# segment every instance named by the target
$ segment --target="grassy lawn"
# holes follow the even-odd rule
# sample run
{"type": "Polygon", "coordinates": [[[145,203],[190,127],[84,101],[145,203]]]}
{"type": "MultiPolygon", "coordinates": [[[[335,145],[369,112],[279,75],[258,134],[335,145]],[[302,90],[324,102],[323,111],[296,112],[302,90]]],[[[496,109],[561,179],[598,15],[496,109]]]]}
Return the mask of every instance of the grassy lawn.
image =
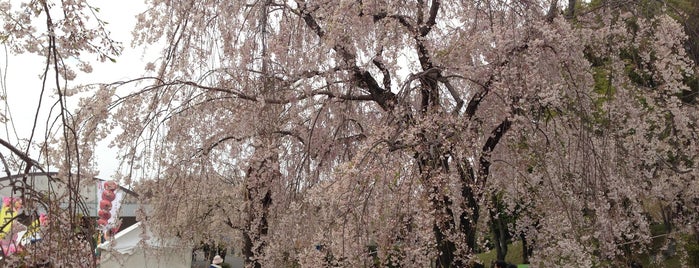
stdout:
{"type": "MultiPolygon", "coordinates": [[[[508,251],[505,260],[509,263],[518,264],[518,268],[524,267],[528,267],[528,265],[522,264],[522,249],[521,242],[516,241],[508,245],[508,251]]],[[[486,267],[491,267],[491,263],[495,261],[497,257],[495,249],[490,251],[486,252],[476,255],[486,267]]]]}
{"type": "MultiPolygon", "coordinates": [[[[657,236],[653,240],[650,246],[650,253],[646,254],[633,256],[631,259],[635,259],[639,260],[644,268],[679,267],[687,266],[692,267],[699,267],[694,265],[699,265],[699,246],[690,235],[683,235],[680,241],[676,243],[675,255],[663,251],[663,247],[667,241],[667,237],[660,235],[665,232],[663,226],[653,226],[652,234],[657,236]],[[688,262],[683,263],[678,255],[681,250],[686,250],[688,257],[688,262]]],[[[508,252],[505,259],[507,263],[518,264],[518,268],[528,267],[528,264],[522,264],[522,249],[520,241],[516,241],[508,245],[508,252]]],[[[491,265],[496,259],[496,251],[493,250],[476,255],[486,267],[492,267],[491,265]]]]}

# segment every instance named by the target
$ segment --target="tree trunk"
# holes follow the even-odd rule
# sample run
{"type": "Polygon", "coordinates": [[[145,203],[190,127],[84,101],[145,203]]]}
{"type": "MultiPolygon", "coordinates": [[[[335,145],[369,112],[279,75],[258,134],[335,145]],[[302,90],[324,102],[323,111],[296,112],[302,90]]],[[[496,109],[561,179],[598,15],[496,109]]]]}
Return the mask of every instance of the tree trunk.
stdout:
{"type": "Polygon", "coordinates": [[[490,228],[492,232],[493,236],[493,241],[495,246],[496,252],[496,256],[497,260],[504,261],[507,254],[508,248],[507,230],[506,225],[502,218],[497,217],[498,211],[490,210],[490,228]]]}
{"type": "Polygon", "coordinates": [[[575,15],[575,12],[576,0],[569,0],[568,3],[568,8],[566,14],[566,18],[569,19],[573,19],[575,15]]]}
{"type": "Polygon", "coordinates": [[[267,245],[266,238],[268,231],[268,218],[270,206],[272,205],[272,195],[271,191],[268,187],[275,177],[279,177],[274,167],[270,166],[273,161],[265,158],[259,165],[250,167],[248,171],[248,181],[246,187],[248,206],[247,216],[245,228],[243,236],[244,241],[244,245],[242,250],[245,257],[246,267],[262,268],[261,260],[264,255],[265,246],[267,245]]]}
{"type": "Polygon", "coordinates": [[[523,233],[520,233],[520,239],[522,243],[522,259],[525,264],[529,263],[529,258],[531,255],[531,248],[528,244],[526,237],[527,236],[523,233]]]}
{"type": "MultiPolygon", "coordinates": [[[[461,197],[464,203],[458,204],[462,212],[456,216],[452,208],[453,203],[448,195],[441,193],[441,185],[437,185],[434,180],[438,175],[429,173],[421,167],[424,182],[436,184],[432,186],[431,202],[435,211],[435,219],[433,227],[437,248],[439,253],[435,266],[440,268],[453,267],[464,267],[468,265],[464,258],[457,258],[473,251],[476,245],[476,224],[479,218],[479,208],[476,195],[471,187],[473,176],[461,171],[459,173],[462,181],[462,186],[461,197]],[[458,219],[459,224],[458,229],[455,223],[458,219]],[[458,236],[458,240],[454,239],[458,236]]],[[[444,172],[448,172],[448,166],[445,160],[436,162],[441,164],[441,168],[444,172]]],[[[428,161],[421,161],[423,167],[428,161]]]]}
{"type": "Polygon", "coordinates": [[[435,222],[433,226],[437,247],[439,253],[436,265],[437,268],[456,267],[462,267],[465,265],[459,260],[455,260],[455,253],[457,250],[458,241],[454,241],[447,236],[456,232],[453,222],[454,217],[452,211],[449,207],[451,204],[447,196],[442,195],[441,198],[433,198],[432,202],[435,209],[435,222]]]}
{"type": "Polygon", "coordinates": [[[440,156],[445,155],[439,146],[435,146],[428,151],[417,155],[422,182],[431,186],[432,191],[431,202],[435,211],[435,222],[433,228],[435,236],[437,249],[439,253],[436,263],[436,267],[463,267],[470,265],[463,259],[458,257],[471,253],[476,245],[476,227],[479,217],[478,188],[483,186],[489,175],[490,162],[489,155],[510,127],[512,123],[506,119],[493,130],[482,149],[482,154],[479,161],[477,176],[473,165],[467,161],[462,161],[457,166],[462,185],[461,198],[463,202],[459,205],[461,209],[461,214],[455,215],[451,207],[453,203],[447,195],[438,190],[443,187],[437,178],[442,174],[448,174],[449,170],[448,161],[440,156]],[[459,220],[459,229],[455,225],[455,219],[459,220]],[[454,242],[455,236],[460,240],[454,242]]]}
{"type": "Polygon", "coordinates": [[[489,210],[490,225],[490,229],[492,233],[496,251],[497,259],[498,260],[504,261],[506,257],[508,249],[508,243],[511,242],[511,236],[509,232],[508,223],[511,215],[507,215],[504,208],[505,206],[500,196],[495,193],[492,197],[492,206],[489,210]]]}
{"type": "MultiPolygon", "coordinates": [[[[263,106],[258,116],[258,134],[262,137],[255,149],[253,158],[247,172],[246,188],[248,215],[244,232],[244,251],[246,267],[251,268],[261,268],[267,242],[269,209],[273,201],[270,187],[274,181],[280,181],[281,176],[278,163],[277,138],[270,134],[277,130],[279,117],[279,107],[263,106]],[[261,159],[256,161],[255,158],[261,159]]],[[[273,96],[275,92],[275,86],[269,74],[269,56],[267,51],[268,17],[268,8],[272,5],[272,0],[266,0],[260,11],[260,18],[258,24],[261,39],[259,45],[261,57],[260,73],[265,75],[261,80],[262,87],[260,93],[264,96],[273,96]]]]}

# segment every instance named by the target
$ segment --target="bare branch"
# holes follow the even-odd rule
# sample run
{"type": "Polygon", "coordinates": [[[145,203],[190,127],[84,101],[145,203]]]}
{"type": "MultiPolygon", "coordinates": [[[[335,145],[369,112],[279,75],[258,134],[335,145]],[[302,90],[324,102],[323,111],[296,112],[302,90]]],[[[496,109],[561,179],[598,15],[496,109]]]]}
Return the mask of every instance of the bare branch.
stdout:
{"type": "Polygon", "coordinates": [[[29,170],[33,167],[37,168],[43,172],[45,172],[38,162],[31,158],[26,154],[3,139],[0,138],[0,145],[1,145],[10,150],[10,151],[16,155],[28,165],[25,169],[25,173],[29,173],[29,170]]]}

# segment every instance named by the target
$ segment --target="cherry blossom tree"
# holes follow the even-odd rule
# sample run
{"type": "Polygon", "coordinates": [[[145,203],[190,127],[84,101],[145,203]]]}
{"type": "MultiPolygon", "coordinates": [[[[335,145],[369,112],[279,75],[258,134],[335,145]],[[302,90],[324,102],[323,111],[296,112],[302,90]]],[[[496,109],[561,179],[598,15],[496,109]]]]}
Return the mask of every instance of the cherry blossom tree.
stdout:
{"type": "Polygon", "coordinates": [[[175,234],[193,241],[224,241],[241,246],[248,267],[341,267],[416,266],[455,267],[478,266],[479,234],[486,232],[480,215],[494,194],[507,193],[503,205],[523,208],[513,229],[526,235],[533,248],[532,263],[588,267],[624,263],[627,251],[645,250],[651,239],[646,204],[661,201],[675,210],[672,221],[686,229],[695,228],[699,184],[695,181],[696,109],[683,99],[688,77],[696,76],[695,64],[685,55],[683,27],[666,14],[638,16],[642,10],[631,1],[599,1],[585,9],[555,1],[365,1],[179,1],[148,1],[149,9],[140,15],[135,33],[137,46],[165,44],[160,61],[146,64],[146,77],[100,86],[79,115],[95,134],[82,136],[80,144],[91,144],[111,131],[120,133],[112,143],[121,150],[124,182],[139,180],[153,211],[145,220],[162,233],[175,234]],[[121,87],[136,84],[141,89],[131,93],[121,87]]]}
{"type": "MultiPolygon", "coordinates": [[[[90,168],[94,144],[82,142],[97,140],[96,133],[78,123],[84,120],[69,107],[68,97],[81,92],[86,88],[74,86],[71,81],[80,73],[89,73],[92,69],[88,56],[96,58],[100,61],[112,60],[121,52],[121,46],[111,39],[103,21],[96,16],[98,9],[83,1],[0,1],[2,29],[0,33],[6,54],[32,54],[44,57],[44,64],[35,68],[41,79],[40,87],[32,88],[29,83],[19,90],[40,92],[36,113],[32,116],[13,117],[4,106],[2,116],[8,135],[0,140],[2,148],[2,160],[13,194],[10,200],[17,200],[13,217],[8,221],[3,222],[3,226],[13,226],[4,236],[0,266],[23,267],[42,265],[81,267],[93,267],[97,264],[94,252],[96,229],[88,220],[88,211],[80,191],[87,184],[94,184],[93,178],[95,171],[90,168]],[[26,231],[39,233],[43,242],[20,246],[16,230],[24,222],[26,231]],[[48,176],[49,191],[32,188],[30,176],[34,171],[48,176]],[[12,131],[16,136],[12,137],[9,130],[20,120],[33,121],[28,136],[19,136],[17,128],[12,131]],[[49,107],[49,116],[43,117],[44,107],[49,107]],[[48,214],[40,217],[39,210],[48,214]]],[[[5,73],[3,73],[3,94],[15,88],[7,88],[5,73]]],[[[5,105],[9,101],[4,94],[5,105]]]]}

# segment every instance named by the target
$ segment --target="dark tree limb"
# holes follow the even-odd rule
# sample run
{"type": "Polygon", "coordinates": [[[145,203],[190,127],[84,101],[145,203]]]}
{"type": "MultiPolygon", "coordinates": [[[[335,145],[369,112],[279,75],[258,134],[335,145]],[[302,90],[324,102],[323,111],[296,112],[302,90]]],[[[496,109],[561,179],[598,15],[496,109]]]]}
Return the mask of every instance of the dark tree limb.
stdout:
{"type": "Polygon", "coordinates": [[[476,93],[471,99],[467,105],[466,111],[466,115],[469,119],[473,117],[478,109],[480,104],[485,97],[489,94],[491,87],[492,83],[496,81],[497,77],[497,68],[503,67],[509,63],[509,57],[511,57],[516,53],[523,52],[528,48],[528,44],[524,44],[513,48],[507,53],[507,57],[503,61],[496,65],[494,69],[486,82],[482,83],[477,82],[472,80],[471,81],[477,84],[481,87],[481,90],[476,93]]]}
{"type": "Polygon", "coordinates": [[[575,12],[576,0],[569,0],[568,3],[568,9],[566,13],[566,18],[569,19],[573,19],[575,16],[575,12]]]}
{"type": "Polygon", "coordinates": [[[420,36],[424,37],[425,36],[430,32],[432,28],[436,23],[436,17],[437,17],[440,6],[440,1],[438,0],[432,0],[432,3],[430,7],[429,16],[427,20],[424,25],[420,26],[420,36]]]}
{"type": "Polygon", "coordinates": [[[491,133],[491,134],[482,148],[481,155],[479,159],[480,166],[479,170],[478,177],[482,184],[485,184],[485,179],[489,174],[490,170],[489,169],[491,164],[490,157],[492,152],[510,128],[513,123],[506,117],[491,133]]]}
{"type": "Polygon", "coordinates": [[[380,60],[380,56],[381,52],[379,52],[377,56],[372,59],[372,63],[380,70],[383,76],[383,85],[384,89],[389,90],[391,89],[391,79],[390,74],[388,70],[382,60],[380,60]]]}
{"type": "MultiPolygon", "coordinates": [[[[372,100],[378,104],[383,110],[388,111],[393,110],[395,103],[395,94],[390,91],[390,89],[385,89],[380,86],[376,80],[368,71],[364,70],[356,65],[356,55],[349,50],[342,42],[339,42],[333,46],[333,50],[339,54],[350,67],[353,77],[357,83],[357,86],[368,90],[372,100]]],[[[325,35],[324,31],[307,8],[305,1],[297,0],[299,7],[299,12],[298,12],[305,23],[321,40],[325,35]]]]}

